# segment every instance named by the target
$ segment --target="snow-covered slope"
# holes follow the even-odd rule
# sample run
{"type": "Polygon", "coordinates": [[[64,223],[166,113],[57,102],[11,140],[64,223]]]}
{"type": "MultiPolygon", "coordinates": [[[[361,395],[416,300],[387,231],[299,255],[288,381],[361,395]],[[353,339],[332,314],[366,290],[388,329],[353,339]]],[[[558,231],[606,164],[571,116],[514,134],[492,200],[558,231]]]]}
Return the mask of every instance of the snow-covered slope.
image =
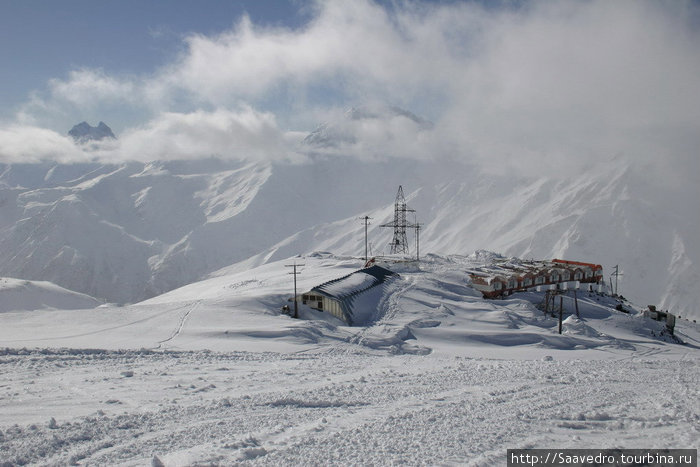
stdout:
{"type": "Polygon", "coordinates": [[[247,266],[317,250],[356,255],[364,254],[364,230],[358,216],[372,216],[369,237],[373,255],[386,251],[392,232],[378,226],[392,220],[395,191],[401,183],[420,223],[422,253],[467,254],[481,248],[527,258],[549,259],[559,257],[602,263],[607,277],[617,263],[621,269],[619,292],[639,303],[660,305],[684,316],[700,317],[697,309],[700,293],[696,287],[700,259],[696,239],[700,233],[699,221],[682,190],[656,187],[641,171],[618,162],[614,167],[557,177],[520,175],[504,171],[499,175],[488,175],[465,163],[453,161],[421,161],[401,159],[363,160],[347,157],[312,156],[307,163],[262,162],[248,163],[210,159],[193,161],[63,164],[52,163],[0,165],[0,275],[48,281],[112,302],[136,302],[200,279],[219,269],[248,259],[247,266]]]}
{"type": "MultiPolygon", "coordinates": [[[[580,318],[575,317],[570,297],[566,297],[563,333],[559,335],[556,320],[535,307],[543,293],[517,294],[506,300],[484,301],[467,283],[466,268],[478,263],[479,257],[429,255],[421,264],[385,264],[400,274],[373,304],[376,320],[363,327],[349,327],[328,319],[293,319],[279,312],[293,288],[287,264],[304,263],[297,285],[301,291],[346,274],[363,264],[356,258],[314,253],[231,272],[186,286],[139,304],[121,307],[106,305],[93,310],[54,310],[0,314],[0,364],[4,377],[0,392],[0,446],[5,460],[13,464],[186,465],[217,464],[426,464],[505,465],[506,449],[558,446],[562,448],[647,448],[660,438],[676,448],[697,448],[700,328],[687,320],[678,320],[675,334],[688,345],[681,345],[662,333],[663,325],[639,314],[615,311],[616,300],[595,294],[579,293],[580,318]]],[[[310,309],[301,307],[302,318],[321,318],[310,309]]]]}
{"type": "MultiPolygon", "coordinates": [[[[527,177],[510,174],[485,176],[464,165],[455,165],[418,180],[409,176],[403,180],[415,181],[417,187],[404,183],[409,207],[416,209],[416,219],[422,224],[420,249],[424,253],[467,254],[480,249],[488,249],[505,255],[538,259],[567,258],[602,264],[608,281],[615,265],[619,265],[618,292],[640,303],[657,305],[684,316],[700,318],[700,312],[695,305],[700,299],[700,292],[694,285],[699,275],[700,253],[693,239],[700,234],[698,220],[688,202],[679,202],[683,195],[671,196],[661,188],[649,184],[644,176],[630,167],[621,166],[600,172],[595,169],[566,178],[527,177]]],[[[380,189],[367,188],[390,202],[345,218],[314,225],[287,238],[251,259],[247,266],[317,249],[345,254],[363,255],[364,251],[364,231],[358,217],[368,215],[372,218],[368,236],[373,255],[387,253],[392,231],[379,226],[393,219],[393,187],[383,184],[380,189]]],[[[337,202],[344,203],[346,199],[337,198],[337,202]]]]}
{"type": "Polygon", "coordinates": [[[102,303],[97,300],[84,294],[74,292],[45,281],[31,281],[0,277],[0,313],[12,311],[18,311],[48,309],[83,309],[94,308],[102,303]]]}
{"type": "MultiPolygon", "coordinates": [[[[289,352],[303,349],[335,347],[341,343],[357,345],[364,349],[414,354],[467,352],[471,355],[488,355],[493,352],[516,359],[526,348],[530,357],[554,351],[621,351],[640,350],[675,342],[660,336],[664,325],[642,317],[635,306],[625,302],[626,314],[613,309],[621,302],[610,297],[580,292],[579,297],[580,319],[573,315],[573,298],[566,296],[564,335],[557,334],[557,320],[534,307],[543,301],[543,292],[518,293],[506,300],[484,300],[480,293],[470,287],[468,269],[484,262],[482,255],[444,257],[429,254],[422,262],[381,262],[398,275],[377,293],[366,294],[354,305],[363,309],[355,310],[373,318],[362,326],[351,327],[332,317],[300,304],[300,320],[291,319],[280,311],[294,291],[287,264],[298,263],[297,287],[299,294],[329,280],[341,277],[362,267],[363,260],[317,252],[303,257],[288,258],[251,268],[246,267],[188,285],[137,304],[126,306],[105,305],[95,310],[75,311],[42,311],[6,314],[0,318],[0,346],[25,347],[37,346],[111,349],[138,348],[182,350],[254,351],[271,350],[289,352]]],[[[691,351],[700,339],[697,324],[679,319],[677,335],[690,343],[691,351]]],[[[683,346],[669,346],[669,351],[684,353],[690,350],[683,346]]]]}

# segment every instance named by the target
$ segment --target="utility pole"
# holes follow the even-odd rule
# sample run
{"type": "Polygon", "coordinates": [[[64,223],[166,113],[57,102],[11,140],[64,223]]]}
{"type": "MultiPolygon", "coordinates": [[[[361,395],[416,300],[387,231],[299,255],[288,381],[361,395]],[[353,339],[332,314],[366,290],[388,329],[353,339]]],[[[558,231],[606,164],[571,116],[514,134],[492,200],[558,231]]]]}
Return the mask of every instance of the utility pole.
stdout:
{"type": "Polygon", "coordinates": [[[416,234],[416,261],[419,261],[419,235],[421,228],[422,224],[420,224],[416,222],[413,226],[415,228],[416,234]]]}
{"type": "Polygon", "coordinates": [[[615,282],[614,295],[617,296],[618,294],[618,283],[619,269],[619,265],[614,266],[615,272],[611,273],[611,276],[615,276],[615,282]]]}
{"type": "Polygon", "coordinates": [[[365,264],[368,260],[368,226],[369,222],[368,221],[374,218],[372,218],[368,216],[364,216],[359,219],[364,220],[364,224],[365,246],[365,257],[364,255],[365,264]]]}
{"type": "Polygon", "coordinates": [[[298,314],[297,291],[297,275],[302,273],[297,271],[297,267],[304,266],[304,264],[298,264],[295,262],[291,265],[285,265],[285,267],[293,267],[293,272],[289,272],[294,276],[294,318],[298,318],[298,314]]]}
{"type": "Polygon", "coordinates": [[[563,311],[563,296],[560,295],[559,312],[558,326],[558,330],[559,334],[562,334],[563,311]]]}

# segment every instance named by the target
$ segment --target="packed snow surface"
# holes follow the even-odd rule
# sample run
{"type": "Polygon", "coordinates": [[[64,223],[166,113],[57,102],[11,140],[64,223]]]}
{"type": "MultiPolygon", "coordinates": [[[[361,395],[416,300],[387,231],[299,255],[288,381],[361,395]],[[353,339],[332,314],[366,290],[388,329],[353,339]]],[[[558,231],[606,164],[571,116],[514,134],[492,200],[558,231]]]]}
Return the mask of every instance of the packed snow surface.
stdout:
{"type": "Polygon", "coordinates": [[[302,291],[361,268],[362,260],[318,253],[254,266],[244,262],[221,271],[215,276],[129,307],[106,305],[86,310],[46,310],[0,313],[0,451],[10,464],[160,465],[247,464],[319,465],[426,464],[506,465],[506,448],[698,448],[700,444],[700,331],[694,322],[679,318],[674,338],[664,331],[664,324],[643,317],[634,305],[595,293],[579,292],[579,318],[570,294],[564,300],[563,334],[558,333],[558,320],[536,308],[543,298],[539,292],[517,294],[505,300],[485,301],[470,285],[465,269],[482,260],[474,256],[427,257],[420,263],[385,263],[399,275],[377,296],[361,305],[372,308],[373,321],[354,328],[303,306],[298,321],[279,311],[292,295],[292,279],[285,264],[303,263],[298,286],[302,291]]]}

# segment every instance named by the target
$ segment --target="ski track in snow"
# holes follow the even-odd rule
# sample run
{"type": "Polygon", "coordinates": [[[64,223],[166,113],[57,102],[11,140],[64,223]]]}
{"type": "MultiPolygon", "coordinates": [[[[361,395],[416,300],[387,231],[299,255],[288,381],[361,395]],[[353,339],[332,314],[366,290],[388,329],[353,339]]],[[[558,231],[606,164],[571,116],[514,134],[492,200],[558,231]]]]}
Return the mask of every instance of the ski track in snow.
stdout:
{"type": "Polygon", "coordinates": [[[99,351],[6,351],[0,360],[7,378],[0,389],[6,402],[8,388],[20,389],[22,404],[39,404],[70,397],[89,405],[90,413],[81,416],[61,415],[32,423],[2,426],[0,447],[12,464],[145,465],[154,454],[167,465],[212,464],[345,464],[368,465],[373,463],[503,465],[507,448],[596,446],[603,447],[649,447],[650,440],[663,440],[664,446],[693,448],[699,444],[698,363],[689,360],[661,361],[642,357],[600,361],[543,359],[519,361],[456,357],[392,356],[330,351],[310,355],[192,352],[103,352],[99,351]],[[69,379],[85,378],[93,390],[76,393],[69,379]],[[63,384],[43,387],[41,380],[54,381],[66,378],[63,384]],[[75,375],[71,378],[64,375],[67,366],[75,375]]]}
{"type": "Polygon", "coordinates": [[[185,323],[190,314],[194,311],[201,305],[202,301],[198,299],[194,304],[190,306],[186,313],[181,317],[176,330],[167,338],[158,342],[157,348],[161,348],[163,344],[171,341],[175,338],[181,333],[185,323]]]}
{"type": "MultiPolygon", "coordinates": [[[[530,292],[502,300],[484,301],[469,287],[460,265],[436,256],[416,266],[396,264],[399,276],[383,286],[383,292],[361,302],[376,309],[374,320],[365,327],[350,327],[327,321],[295,319],[279,314],[278,306],[286,301],[289,285],[287,260],[193,284],[139,305],[81,310],[0,313],[0,465],[157,465],[156,458],[165,465],[483,465],[505,465],[507,448],[700,448],[700,331],[695,324],[680,320],[676,333],[687,345],[681,345],[661,332],[663,325],[636,314],[614,311],[615,299],[590,293],[580,293],[581,319],[568,312],[562,336],[556,332],[557,321],[534,307],[542,297],[530,292]]],[[[300,289],[346,274],[351,264],[330,255],[307,256],[300,289]]],[[[318,318],[308,307],[301,306],[300,315],[318,318]]]]}

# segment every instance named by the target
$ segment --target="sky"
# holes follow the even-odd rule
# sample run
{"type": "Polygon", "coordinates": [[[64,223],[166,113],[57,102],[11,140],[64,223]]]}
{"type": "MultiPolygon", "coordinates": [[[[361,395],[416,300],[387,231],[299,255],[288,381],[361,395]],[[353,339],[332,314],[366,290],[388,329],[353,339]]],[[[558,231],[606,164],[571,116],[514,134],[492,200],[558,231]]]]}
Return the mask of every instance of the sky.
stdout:
{"type": "Polygon", "coordinates": [[[215,155],[223,157],[296,160],[303,136],[324,122],[354,136],[333,151],[365,157],[462,158],[496,170],[566,170],[619,157],[652,166],[663,176],[697,182],[700,129],[700,6],[694,1],[633,0],[535,0],[488,2],[464,1],[357,0],[199,1],[66,0],[62,1],[0,0],[0,161],[192,158],[215,155]],[[104,120],[120,138],[106,145],[78,146],[65,136],[71,127],[84,120],[93,125],[104,120]],[[355,122],[345,116],[350,107],[370,108],[377,117],[355,122]],[[402,114],[386,111],[395,105],[433,123],[423,127],[402,114]]]}

